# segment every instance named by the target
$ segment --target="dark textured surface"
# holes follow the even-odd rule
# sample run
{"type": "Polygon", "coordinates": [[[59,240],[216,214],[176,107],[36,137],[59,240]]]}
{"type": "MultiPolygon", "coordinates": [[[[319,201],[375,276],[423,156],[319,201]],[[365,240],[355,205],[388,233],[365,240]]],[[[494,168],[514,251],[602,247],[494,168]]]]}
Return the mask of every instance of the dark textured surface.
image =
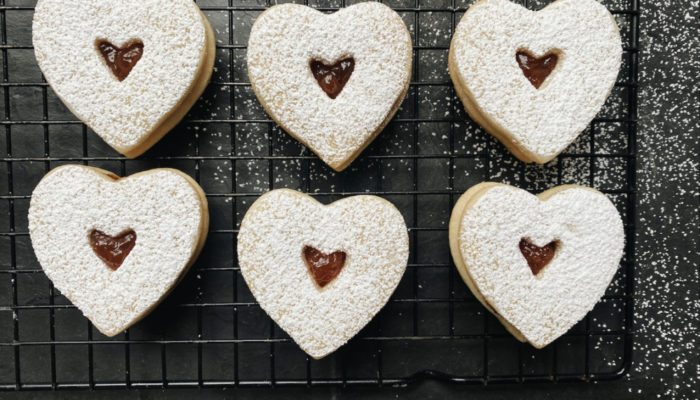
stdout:
{"type": "Polygon", "coordinates": [[[34,67],[28,33],[18,23],[31,15],[32,7],[6,9],[7,66],[3,72],[6,153],[9,223],[10,232],[0,232],[10,247],[9,263],[0,273],[11,295],[0,303],[0,331],[5,333],[0,347],[9,361],[0,370],[2,388],[126,387],[161,386],[304,384],[347,381],[386,385],[408,383],[415,374],[428,369],[439,372],[440,377],[479,384],[500,382],[599,379],[614,378],[629,367],[631,344],[631,287],[634,221],[634,122],[636,118],[634,14],[629,1],[610,0],[626,46],[618,82],[598,116],[565,154],[545,165],[526,165],[514,159],[496,140],[469,121],[456,98],[444,64],[454,24],[462,12],[431,8],[445,5],[437,3],[400,0],[391,3],[404,18],[414,39],[415,62],[410,93],[390,125],[349,169],[336,174],[269,120],[251,92],[245,73],[244,47],[251,22],[265,7],[236,4],[228,9],[221,0],[201,4],[218,35],[216,74],[207,91],[183,123],[143,156],[131,161],[118,156],[76,120],[37,75],[26,73],[34,67]],[[125,175],[157,166],[173,166],[190,174],[207,192],[212,223],[207,245],[190,273],[159,308],[127,332],[108,339],[95,331],[72,305],[50,286],[31,250],[26,230],[26,207],[35,182],[50,168],[68,162],[83,162],[125,175]],[[595,187],[607,194],[622,213],[627,228],[627,256],[606,294],[588,316],[557,342],[540,351],[514,340],[468,291],[451,264],[447,243],[447,221],[455,198],[474,183],[491,180],[506,182],[536,192],[558,184],[577,183],[595,187]],[[352,342],[320,361],[311,360],[263,313],[243,281],[234,256],[237,228],[248,206],[261,192],[280,187],[297,188],[327,201],[349,194],[369,192],[384,196],[400,209],[407,222],[412,243],[408,271],[386,307],[352,342]]]}
{"type": "MultiPolygon", "coordinates": [[[[698,216],[698,151],[697,90],[694,82],[699,74],[697,43],[697,2],[667,2],[642,5],[641,83],[638,144],[638,224],[636,281],[635,346],[632,369],[627,377],[611,382],[563,384],[498,385],[463,387],[428,381],[401,388],[328,389],[324,388],[303,389],[184,390],[180,389],[132,391],[131,395],[140,398],[188,398],[198,394],[213,398],[266,398],[326,398],[333,395],[342,398],[380,398],[384,397],[441,399],[458,393],[464,397],[493,399],[533,397],[548,399],[601,397],[606,398],[697,398],[698,354],[698,216]]],[[[95,398],[99,397],[125,398],[125,392],[94,392],[28,393],[26,398],[95,398]]],[[[29,131],[16,137],[12,147],[28,152],[27,157],[44,155],[34,144],[43,140],[43,134],[29,131]]],[[[519,181],[517,177],[503,176],[502,180],[516,179],[516,184],[534,189],[550,185],[546,172],[535,169],[533,173],[537,180],[519,181]]],[[[21,103],[26,100],[30,105],[32,93],[18,93],[15,98],[16,112],[28,119],[40,119],[41,110],[22,109],[21,103]],[[40,118],[33,118],[31,113],[37,111],[40,118]]],[[[91,153],[112,154],[90,133],[88,146],[91,153]]],[[[230,191],[232,182],[223,180],[208,191],[220,192],[230,191]]],[[[396,146],[390,153],[403,151],[396,139],[387,139],[376,146],[396,146]]],[[[249,175],[240,184],[249,184],[249,191],[262,190],[249,175]]],[[[440,150],[438,142],[421,143],[432,153],[440,150]]],[[[51,148],[68,153],[74,150],[69,143],[51,148]]],[[[30,181],[16,183],[30,192],[35,182],[30,181]]],[[[32,55],[29,51],[13,62],[28,62],[32,55]]],[[[36,72],[27,67],[28,81],[37,81],[36,72]]],[[[227,109],[218,110],[210,104],[202,111],[228,113],[227,109]]],[[[7,28],[26,33],[30,28],[24,25],[12,27],[7,28]]],[[[222,173],[225,164],[211,169],[212,174],[222,173]]],[[[392,172],[397,173],[412,166],[398,165],[392,172]]],[[[142,170],[151,164],[139,165],[137,160],[131,165],[142,170]]],[[[61,114],[54,119],[72,119],[71,114],[61,114]]],[[[217,150],[216,137],[212,135],[212,153],[217,150]]],[[[15,393],[0,393],[0,398],[13,398],[15,393]]],[[[107,167],[119,172],[119,162],[107,167]]],[[[290,141],[287,145],[293,153],[296,144],[290,141]]],[[[277,132],[274,137],[283,140],[285,134],[277,132]]],[[[49,136],[57,139],[70,131],[49,136]]],[[[382,135],[397,137],[395,133],[386,132],[382,135]]],[[[493,162],[513,162],[507,159],[493,162]]],[[[255,107],[254,97],[249,106],[255,107]]],[[[244,114],[237,118],[252,117],[244,114]]],[[[471,184],[468,177],[464,184],[471,184]]]]}

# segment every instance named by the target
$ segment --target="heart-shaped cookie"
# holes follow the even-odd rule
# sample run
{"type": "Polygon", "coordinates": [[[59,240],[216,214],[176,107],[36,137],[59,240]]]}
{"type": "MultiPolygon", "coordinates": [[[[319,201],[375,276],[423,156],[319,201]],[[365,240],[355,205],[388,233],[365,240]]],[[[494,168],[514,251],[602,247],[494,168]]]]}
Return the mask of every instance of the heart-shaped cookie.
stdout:
{"type": "Polygon", "coordinates": [[[457,26],[451,44],[448,61],[449,71],[457,92],[471,118],[497,138],[518,158],[526,162],[546,163],[563,151],[586,127],[603,105],[614,85],[620,67],[622,50],[620,35],[614,18],[607,9],[595,0],[559,0],[536,12],[506,0],[480,0],[470,7],[457,26]]]}
{"type": "Polygon", "coordinates": [[[94,130],[107,144],[128,157],[136,157],[150,148],[181,120],[206,88],[213,70],[215,51],[214,34],[207,20],[192,0],[171,0],[165,3],[159,0],[39,0],[35,10],[32,35],[36,58],[45,78],[57,95],[74,114],[94,130]]]}
{"type": "Polygon", "coordinates": [[[365,195],[349,197],[325,206],[304,193],[279,188],[261,196],[250,208],[243,219],[238,237],[238,255],[241,271],[252,293],[266,312],[306,352],[314,358],[322,358],[344,344],[369,322],[388,300],[398,284],[405,270],[409,253],[407,229],[402,215],[391,203],[378,197],[365,195]]]}
{"type": "Polygon", "coordinates": [[[156,169],[143,172],[121,179],[107,171],[76,165],[68,165],[53,169],[42,179],[33,192],[29,210],[29,230],[33,248],[40,264],[57,289],[77,306],[100,332],[108,336],[114,336],[138,321],[159,303],[184,274],[197,257],[206,239],[209,221],[206,197],[197,183],[185,174],[172,169],[156,169]]]}
{"type": "Polygon", "coordinates": [[[495,314],[508,330],[521,341],[527,341],[537,348],[542,348],[566,332],[586,315],[603,295],[617,269],[623,253],[624,233],[622,221],[614,205],[605,195],[591,188],[573,185],[558,186],[536,196],[515,187],[494,183],[483,183],[470,188],[458,201],[453,210],[449,227],[449,240],[453,259],[462,277],[474,294],[488,310],[495,314]]]}
{"type": "Polygon", "coordinates": [[[267,112],[286,131],[309,148],[334,170],[339,171],[347,167],[380,132],[398,109],[407,92],[411,74],[412,44],[408,31],[400,16],[388,7],[376,2],[368,2],[354,5],[329,15],[301,5],[285,4],[272,7],[259,16],[252,28],[248,46],[248,74],[254,91],[267,112]]]}

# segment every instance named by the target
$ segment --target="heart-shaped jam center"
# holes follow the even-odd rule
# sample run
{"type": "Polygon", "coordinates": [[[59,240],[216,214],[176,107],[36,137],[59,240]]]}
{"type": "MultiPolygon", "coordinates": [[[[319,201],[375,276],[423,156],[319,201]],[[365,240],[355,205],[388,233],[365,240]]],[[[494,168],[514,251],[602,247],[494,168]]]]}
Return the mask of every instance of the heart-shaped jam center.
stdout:
{"type": "Polygon", "coordinates": [[[116,46],[106,40],[99,40],[96,44],[99,51],[103,57],[107,65],[118,80],[122,81],[126,78],[142,56],[144,47],[142,42],[137,40],[129,42],[122,48],[116,46]]]}
{"type": "Polygon", "coordinates": [[[310,68],[313,75],[322,89],[331,99],[335,99],[344,88],[354,70],[355,63],[353,57],[342,59],[331,65],[327,65],[317,59],[310,62],[310,68]]]}
{"type": "Polygon", "coordinates": [[[527,239],[521,238],[519,245],[520,251],[526,260],[529,266],[532,271],[533,275],[537,275],[553,258],[555,254],[558,245],[558,241],[553,241],[541,247],[534,244],[527,239]]]}
{"type": "Polygon", "coordinates": [[[303,258],[314,280],[318,286],[322,288],[335,279],[341,271],[345,264],[346,258],[346,253],[342,251],[336,251],[330,254],[326,254],[311,246],[305,246],[303,250],[303,258]]]}
{"type": "Polygon", "coordinates": [[[92,230],[89,235],[90,245],[97,256],[112,270],[116,270],[120,267],[135,245],[136,239],[136,233],[131,229],[121,233],[115,237],[98,230],[92,230]]]}
{"type": "Polygon", "coordinates": [[[536,89],[540,89],[539,88],[551,73],[557,64],[558,58],[557,54],[551,53],[538,58],[533,56],[527,52],[522,50],[516,52],[516,60],[522,71],[525,76],[536,89]]]}

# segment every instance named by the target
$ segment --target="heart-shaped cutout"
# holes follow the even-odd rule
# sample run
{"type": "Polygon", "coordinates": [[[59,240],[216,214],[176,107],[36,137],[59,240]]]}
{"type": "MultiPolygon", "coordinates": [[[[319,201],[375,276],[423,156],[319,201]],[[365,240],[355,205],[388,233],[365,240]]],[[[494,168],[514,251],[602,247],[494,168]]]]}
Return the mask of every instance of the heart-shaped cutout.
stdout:
{"type": "Polygon", "coordinates": [[[96,0],[68,3],[64,0],[42,0],[37,3],[33,18],[32,37],[36,59],[41,70],[52,89],[68,108],[114,149],[128,157],[136,157],[150,148],[179,122],[203,93],[212,74],[215,55],[215,36],[207,20],[192,0],[170,0],[165,7],[161,0],[96,0]]]}
{"type": "Polygon", "coordinates": [[[261,196],[250,208],[243,219],[238,236],[238,256],[241,272],[252,293],[265,311],[302,349],[314,358],[322,358],[344,344],[365,326],[385,304],[397,286],[405,270],[409,252],[407,228],[400,212],[390,202],[375,196],[352,196],[325,206],[307,195],[287,189],[278,189],[261,196]],[[318,266],[308,264],[319,264],[323,272],[313,270],[318,266]]]}
{"type": "Polygon", "coordinates": [[[483,0],[475,3],[468,9],[457,26],[451,44],[448,59],[448,69],[458,95],[471,118],[504,144],[514,156],[525,162],[545,163],[553,159],[575,140],[602,108],[615,83],[621,63],[622,43],[615,19],[607,9],[596,0],[558,0],[539,11],[532,11],[507,0],[483,0]]]}
{"type": "Polygon", "coordinates": [[[544,347],[566,332],[585,316],[604,294],[616,271],[623,253],[624,233],[622,221],[616,208],[605,195],[593,189],[574,185],[555,187],[536,196],[515,187],[494,183],[483,183],[470,188],[458,201],[453,210],[449,227],[450,249],[457,268],[468,287],[487,309],[493,313],[515,337],[538,348],[544,347]]]}
{"type": "Polygon", "coordinates": [[[251,30],[247,54],[248,73],[253,90],[267,112],[283,129],[306,146],[337,172],[346,168],[381,131],[398,109],[408,90],[411,73],[412,49],[411,37],[401,17],[389,7],[376,2],[354,4],[329,15],[301,5],[285,4],[273,6],[260,15],[251,30]]]}
{"type": "Polygon", "coordinates": [[[345,86],[351,75],[354,70],[355,63],[353,58],[344,58],[331,65],[326,65],[323,61],[317,60],[311,61],[310,66],[311,70],[319,85],[331,99],[335,99],[345,86]]]}
{"type": "Polygon", "coordinates": [[[529,267],[534,275],[538,275],[541,270],[550,263],[550,261],[554,258],[558,245],[558,241],[553,241],[543,246],[538,246],[526,238],[522,238],[519,243],[519,248],[529,267]]]}
{"type": "Polygon", "coordinates": [[[112,72],[119,81],[126,79],[133,68],[139,61],[143,54],[143,43],[140,41],[133,41],[128,43],[122,48],[116,46],[106,40],[101,40],[97,42],[97,47],[103,57],[105,62],[112,72]]]}
{"type": "Polygon", "coordinates": [[[89,241],[92,248],[96,255],[112,270],[116,270],[120,267],[135,245],[136,243],[136,233],[131,229],[123,232],[116,236],[109,235],[99,230],[95,229],[89,233],[89,241]]]}
{"type": "Polygon", "coordinates": [[[99,331],[108,336],[113,336],[126,329],[153,309],[183,276],[200,252],[206,237],[209,222],[206,197],[194,180],[179,171],[168,169],[155,169],[119,179],[107,171],[76,165],[56,167],[42,179],[33,192],[28,215],[30,237],[36,256],[44,271],[57,289],[80,309],[99,331]]]}
{"type": "Polygon", "coordinates": [[[516,60],[524,75],[536,89],[539,89],[544,82],[549,76],[556,66],[558,61],[558,57],[555,53],[547,54],[541,57],[535,57],[526,51],[521,50],[516,53],[516,60]]]}
{"type": "Polygon", "coordinates": [[[312,246],[305,246],[303,250],[303,258],[314,280],[319,287],[324,287],[333,280],[334,280],[344,267],[347,255],[342,251],[337,251],[327,254],[320,251],[312,246]]]}

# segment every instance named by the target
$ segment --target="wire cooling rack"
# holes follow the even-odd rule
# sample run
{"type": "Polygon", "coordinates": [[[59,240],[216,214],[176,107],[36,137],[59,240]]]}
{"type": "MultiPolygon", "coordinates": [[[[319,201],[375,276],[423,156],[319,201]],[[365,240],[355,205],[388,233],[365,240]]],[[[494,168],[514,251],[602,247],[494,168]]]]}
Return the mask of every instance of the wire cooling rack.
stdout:
{"type": "MultiPolygon", "coordinates": [[[[198,386],[404,384],[426,377],[462,383],[481,383],[612,379],[623,375],[630,366],[632,339],[635,202],[635,153],[639,6],[637,0],[604,0],[621,29],[624,50],[622,70],[609,100],[588,129],[558,158],[543,166],[520,163],[466,116],[446,71],[449,42],[456,23],[472,1],[448,0],[398,0],[386,1],[404,18],[414,42],[413,78],[406,100],[389,126],[346,171],[336,174],[274,124],[260,107],[247,80],[245,58],[248,35],[253,21],[270,3],[263,0],[199,0],[199,4],[217,32],[217,62],[211,85],[183,123],[143,156],[131,161],[116,154],[67,110],[44,81],[35,62],[30,38],[34,0],[0,0],[2,75],[0,157],[0,388],[7,390],[77,388],[194,387],[198,386]],[[101,167],[123,175],[156,167],[175,167],[192,175],[208,193],[212,225],[207,245],[195,266],[170,296],[152,314],[118,337],[105,338],[49,283],[33,254],[27,230],[27,211],[32,189],[47,171],[68,162],[101,167]],[[537,192],[559,184],[575,183],[596,187],[614,200],[625,221],[627,246],[619,271],[603,299],[585,319],[559,340],[540,351],[518,342],[473,297],[455,271],[448,250],[447,229],[450,212],[456,198],[471,185],[487,180],[504,182],[537,192]],[[280,186],[302,190],[326,202],[357,193],[373,193],[392,201],[402,212],[410,229],[411,253],[407,272],[389,303],[354,340],[320,362],[309,358],[261,310],[241,277],[236,258],[236,234],[245,211],[260,194],[280,186]]],[[[322,0],[308,4],[329,12],[346,5],[344,1],[322,0]]],[[[530,2],[527,6],[536,10],[549,2],[530,2]]]]}

